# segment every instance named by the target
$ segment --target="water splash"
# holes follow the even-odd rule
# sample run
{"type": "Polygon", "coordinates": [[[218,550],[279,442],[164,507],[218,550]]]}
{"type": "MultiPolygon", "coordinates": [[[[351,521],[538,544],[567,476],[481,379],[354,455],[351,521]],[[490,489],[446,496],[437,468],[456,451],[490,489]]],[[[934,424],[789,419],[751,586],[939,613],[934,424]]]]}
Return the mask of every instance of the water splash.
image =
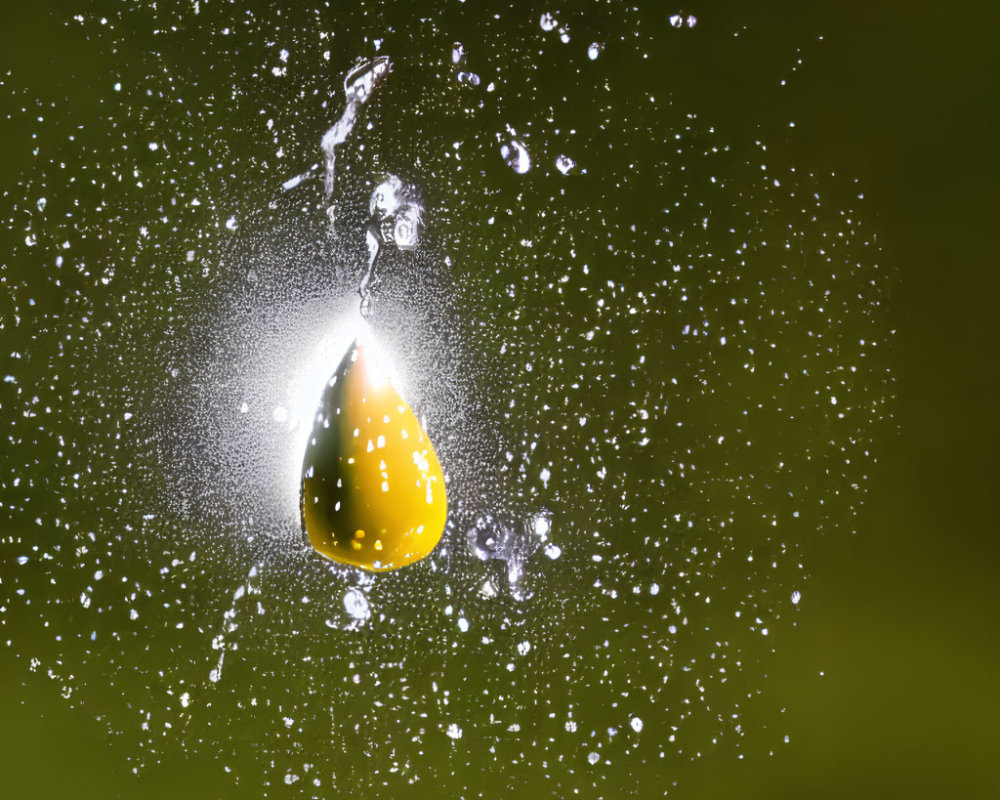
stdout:
{"type": "MultiPolygon", "coordinates": [[[[380,56],[370,62],[365,62],[355,67],[344,79],[345,107],[340,117],[322,138],[321,147],[325,157],[325,169],[324,192],[326,200],[332,201],[335,184],[336,148],[345,142],[351,133],[363,108],[391,71],[392,65],[388,56],[380,56]]],[[[332,202],[328,209],[331,220],[334,216],[334,206],[332,202]]]]}
{"type": "Polygon", "coordinates": [[[397,176],[389,174],[373,191],[369,205],[370,220],[366,233],[366,243],[369,255],[367,270],[362,278],[358,292],[361,298],[361,314],[366,317],[370,310],[370,293],[377,281],[376,269],[378,257],[385,246],[394,246],[401,250],[414,250],[418,245],[424,210],[421,194],[416,184],[404,181],[397,176]]]}
{"type": "Polygon", "coordinates": [[[501,518],[489,513],[477,516],[466,532],[466,540],[470,552],[481,561],[501,561],[506,569],[506,577],[511,596],[518,600],[525,600],[532,595],[522,582],[526,564],[539,548],[547,543],[551,525],[551,514],[545,510],[522,518],[501,518]]]}
{"type": "MultiPolygon", "coordinates": [[[[570,183],[539,169],[516,181],[497,160],[496,122],[472,114],[448,64],[447,39],[397,39],[396,62],[415,65],[422,92],[367,153],[371,170],[411,166],[435,199],[434,239],[421,229],[417,251],[399,259],[380,241],[384,285],[373,326],[404,371],[416,408],[432,417],[460,506],[438,551],[415,569],[360,587],[350,568],[327,564],[302,543],[297,519],[302,456],[318,395],[355,325],[371,186],[340,170],[336,200],[351,223],[335,242],[291,194],[274,196],[274,161],[239,157],[247,136],[207,109],[226,103],[247,120],[272,107],[289,152],[314,150],[325,127],[289,91],[292,78],[244,70],[246,53],[311,41],[316,69],[305,75],[307,47],[288,59],[317,88],[328,80],[315,20],[262,15],[247,26],[226,4],[202,4],[202,17],[185,31],[222,66],[192,85],[157,45],[94,99],[117,101],[86,122],[60,100],[80,84],[60,79],[52,111],[36,124],[35,90],[16,90],[25,130],[38,133],[38,155],[8,199],[8,227],[19,236],[3,274],[14,287],[2,322],[15,340],[0,388],[10,444],[2,482],[7,563],[0,594],[8,625],[5,666],[58,670],[82,716],[100,714],[140,775],[183,754],[241,774],[261,764],[257,794],[281,798],[283,774],[362,796],[377,782],[400,795],[415,778],[459,792],[509,773],[508,746],[525,752],[519,771],[578,786],[590,751],[599,759],[583,790],[612,796],[628,771],[759,738],[736,685],[768,700],[767,659],[806,602],[814,532],[834,533],[853,523],[892,403],[885,284],[869,210],[849,178],[815,172],[757,129],[704,123],[639,81],[604,91],[666,24],[663,10],[636,25],[638,48],[585,65],[553,63],[571,104],[595,112],[573,135],[565,109],[538,115],[534,85],[498,75],[494,99],[531,134],[531,155],[547,166],[563,148],[589,167],[589,180],[570,183]],[[465,731],[450,762],[412,738],[444,735],[452,720],[465,731]],[[465,535],[489,509],[502,544],[471,550],[465,535]],[[527,523],[533,504],[553,507],[555,538],[541,544],[527,523]],[[267,557],[262,592],[233,599],[251,567],[267,557]],[[213,684],[207,674],[219,655],[207,645],[225,633],[225,678],[213,684]],[[371,615],[356,621],[343,601],[353,587],[365,594],[371,615]],[[83,144],[79,165],[45,134],[50,128],[83,144]],[[235,736],[253,737],[254,752],[233,761],[225,746],[235,736]],[[231,163],[239,181],[205,180],[216,163],[231,163]],[[74,194],[94,179],[102,186],[100,206],[74,194]],[[285,706],[281,713],[249,711],[252,697],[285,706]],[[81,287],[70,304],[45,283],[81,287]],[[159,148],[126,146],[156,128],[159,148]],[[617,141],[655,144],[642,159],[617,141]],[[541,737],[534,722],[552,718],[553,736],[541,737]],[[442,156],[463,135],[460,161],[442,156]],[[646,723],[632,750],[633,717],[646,723]],[[524,602],[505,589],[514,573],[524,602]]],[[[531,66],[541,40],[560,46],[530,18],[528,37],[511,37],[506,16],[476,46],[486,62],[531,66]]],[[[122,52],[124,26],[98,25],[89,17],[73,40],[122,52]]],[[[633,26],[579,21],[579,60],[592,36],[626,42],[633,26]]],[[[337,20],[338,47],[369,33],[374,6],[337,20]]],[[[186,22],[161,9],[160,29],[186,22]]],[[[774,107],[795,116],[801,109],[787,98],[774,107]]],[[[288,189],[323,173],[320,163],[288,189]]]]}

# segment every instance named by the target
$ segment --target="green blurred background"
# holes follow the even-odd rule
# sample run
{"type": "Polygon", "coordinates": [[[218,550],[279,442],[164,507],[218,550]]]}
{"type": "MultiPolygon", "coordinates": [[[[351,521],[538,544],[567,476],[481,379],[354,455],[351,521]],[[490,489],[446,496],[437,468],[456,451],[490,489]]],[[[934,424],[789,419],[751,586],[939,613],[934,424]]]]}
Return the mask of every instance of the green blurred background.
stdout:
{"type": "MultiPolygon", "coordinates": [[[[699,109],[730,130],[761,122],[764,88],[751,79],[768,65],[739,60],[787,57],[787,44],[823,36],[823,48],[809,54],[787,92],[799,133],[781,153],[788,162],[857,177],[867,199],[867,227],[877,232],[891,286],[887,307],[898,434],[888,424],[878,436],[879,456],[854,535],[824,537],[810,544],[810,576],[797,624],[768,664],[768,695],[792,741],[773,758],[719,758],[644,777],[641,788],[623,777],[620,790],[602,788],[599,797],[654,796],[676,780],[672,796],[696,798],[1000,797],[997,668],[1000,650],[996,621],[1000,559],[995,507],[997,422],[996,300],[1000,286],[995,232],[998,207],[998,12],[994,3],[917,2],[708,4],[692,9],[703,25],[731,21],[755,32],[754,47],[703,52],[693,73],[671,87],[675,105],[699,109]]],[[[253,786],[236,786],[209,761],[175,754],[139,785],[123,768],[124,744],[94,708],[68,706],[50,681],[26,679],[23,662],[12,657],[32,634],[8,619],[2,639],[14,641],[0,655],[4,715],[0,731],[3,797],[248,797],[260,794],[253,786]]],[[[59,95],[72,107],[87,109],[87,89],[126,53],[94,52],[62,23],[76,7],[8,3],[0,14],[2,72],[39,96],[59,95]]],[[[8,107],[1,128],[0,185],[7,200],[33,159],[23,117],[8,107]]],[[[437,7],[448,33],[459,39],[474,14],[437,7]]],[[[31,523],[11,514],[3,537],[25,535],[31,523]]],[[[9,325],[1,335],[4,355],[23,346],[9,325]]],[[[467,795],[449,792],[442,796],[495,796],[488,786],[471,787],[467,795]]],[[[7,441],[3,448],[31,448],[31,443],[7,441]]],[[[13,245],[18,237],[10,224],[5,235],[13,245]]]]}

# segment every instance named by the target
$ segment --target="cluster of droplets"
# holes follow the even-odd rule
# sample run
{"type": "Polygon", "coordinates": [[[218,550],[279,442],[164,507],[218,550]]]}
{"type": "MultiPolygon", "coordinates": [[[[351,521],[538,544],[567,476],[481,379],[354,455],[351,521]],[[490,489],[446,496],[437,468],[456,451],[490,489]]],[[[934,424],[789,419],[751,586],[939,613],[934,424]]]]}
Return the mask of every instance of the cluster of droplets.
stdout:
{"type": "Polygon", "coordinates": [[[65,19],[64,36],[116,57],[97,74],[67,71],[55,92],[32,87],[23,73],[3,76],[19,131],[10,158],[28,164],[3,206],[12,255],[0,273],[0,334],[12,340],[0,387],[3,429],[0,615],[5,666],[23,683],[43,681],[70,706],[93,713],[128,769],[149,777],[178,755],[219,764],[221,777],[263,795],[393,792],[417,782],[460,797],[487,774],[496,782],[483,796],[555,784],[598,794],[647,790],[660,774],[713,753],[769,752],[786,734],[746,723],[767,701],[767,665],[809,600],[807,581],[814,537],[851,530],[892,404],[882,270],[861,192],[853,180],[783,160],[781,136],[722,128],[672,103],[640,68],[612,73],[610,56],[655,54],[651,40],[691,21],[541,17],[488,22],[476,40],[449,30],[443,16],[391,21],[373,7],[347,20],[319,8],[251,13],[204,3],[181,14],[153,8],[65,19]],[[298,516],[299,447],[323,383],[351,338],[373,192],[408,168],[430,197],[418,249],[385,252],[370,323],[398,370],[397,384],[433,436],[454,499],[442,546],[422,564],[376,579],[321,561],[301,539],[298,516]],[[343,78],[360,54],[372,60],[388,51],[396,65],[336,150],[338,214],[332,232],[318,175],[321,135],[345,112],[343,78]],[[225,747],[237,734],[254,743],[249,755],[225,747]]]}

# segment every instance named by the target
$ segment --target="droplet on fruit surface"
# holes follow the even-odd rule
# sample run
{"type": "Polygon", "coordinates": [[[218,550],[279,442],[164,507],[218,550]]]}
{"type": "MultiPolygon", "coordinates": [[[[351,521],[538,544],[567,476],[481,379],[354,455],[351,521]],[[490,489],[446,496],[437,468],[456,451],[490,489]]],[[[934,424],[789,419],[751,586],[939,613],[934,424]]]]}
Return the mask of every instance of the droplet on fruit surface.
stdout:
{"type": "Polygon", "coordinates": [[[418,561],[430,553],[440,540],[448,513],[444,475],[432,445],[413,412],[392,385],[367,347],[355,341],[326,385],[307,445],[303,462],[301,504],[303,528],[315,549],[332,560],[375,571],[388,571],[418,561]]]}

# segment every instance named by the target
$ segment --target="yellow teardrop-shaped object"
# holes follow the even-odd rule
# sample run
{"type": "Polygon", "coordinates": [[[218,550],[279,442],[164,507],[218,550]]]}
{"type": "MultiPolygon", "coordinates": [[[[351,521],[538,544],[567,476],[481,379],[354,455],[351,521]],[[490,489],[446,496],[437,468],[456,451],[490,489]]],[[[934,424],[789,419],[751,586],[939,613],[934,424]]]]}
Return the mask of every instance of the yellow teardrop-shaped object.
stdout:
{"type": "Polygon", "coordinates": [[[440,540],[446,520],[447,504],[443,473],[431,443],[414,414],[381,371],[364,346],[354,342],[326,387],[304,457],[301,501],[303,526],[314,548],[331,559],[375,571],[393,570],[428,556],[440,540]]]}

